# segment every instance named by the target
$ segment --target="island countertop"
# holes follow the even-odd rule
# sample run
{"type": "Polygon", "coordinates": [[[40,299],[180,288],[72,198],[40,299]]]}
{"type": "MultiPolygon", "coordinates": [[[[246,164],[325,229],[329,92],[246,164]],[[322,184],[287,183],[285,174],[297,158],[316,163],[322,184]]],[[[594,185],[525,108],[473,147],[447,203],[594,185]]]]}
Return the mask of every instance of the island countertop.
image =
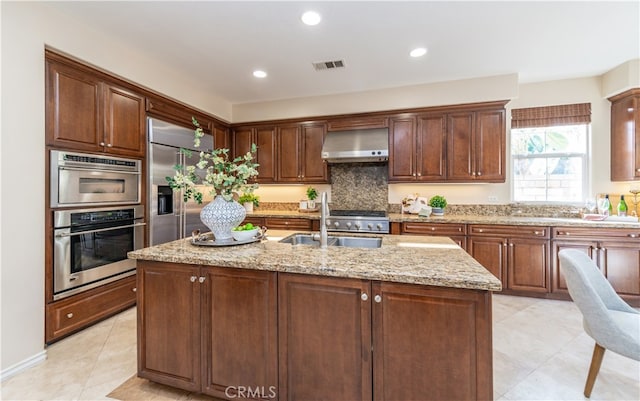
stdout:
{"type": "Polygon", "coordinates": [[[307,245],[292,245],[278,242],[278,240],[295,232],[282,230],[269,230],[268,240],[244,245],[225,247],[205,247],[192,245],[189,238],[134,251],[128,253],[129,258],[153,261],[238,268],[337,277],[354,278],[392,282],[479,290],[500,291],[502,286],[499,280],[451,240],[447,237],[383,235],[381,248],[355,248],[331,246],[326,249],[321,249],[307,245]]]}

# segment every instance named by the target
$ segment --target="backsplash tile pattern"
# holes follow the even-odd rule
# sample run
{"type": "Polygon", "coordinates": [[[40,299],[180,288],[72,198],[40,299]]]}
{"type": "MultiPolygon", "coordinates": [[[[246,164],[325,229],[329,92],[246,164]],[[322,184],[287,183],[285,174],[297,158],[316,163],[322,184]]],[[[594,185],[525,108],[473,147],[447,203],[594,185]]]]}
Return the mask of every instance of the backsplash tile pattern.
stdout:
{"type": "MultiPolygon", "coordinates": [[[[573,218],[580,218],[583,210],[573,205],[533,205],[515,203],[499,205],[492,204],[464,205],[448,205],[446,209],[446,214],[457,215],[490,216],[492,215],[503,216],[540,217],[573,218]]],[[[401,204],[389,204],[389,213],[401,213],[401,204]]]]}
{"type": "Polygon", "coordinates": [[[330,164],[331,188],[331,208],[335,209],[356,210],[387,210],[389,205],[388,202],[388,167],[386,163],[339,163],[341,164],[330,164]]]}

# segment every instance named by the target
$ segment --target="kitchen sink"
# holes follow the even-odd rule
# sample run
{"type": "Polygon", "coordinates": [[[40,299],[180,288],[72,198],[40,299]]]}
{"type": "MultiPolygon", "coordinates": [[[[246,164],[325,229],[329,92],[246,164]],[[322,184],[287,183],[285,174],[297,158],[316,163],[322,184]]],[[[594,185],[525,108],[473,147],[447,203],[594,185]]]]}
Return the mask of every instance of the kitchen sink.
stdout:
{"type": "MultiPolygon", "coordinates": [[[[380,248],[382,243],[382,237],[357,237],[335,236],[328,236],[328,246],[354,247],[357,248],[380,248]]],[[[318,240],[313,240],[314,234],[307,234],[298,233],[287,236],[278,242],[285,243],[293,245],[309,245],[319,247],[320,244],[318,240]]]]}

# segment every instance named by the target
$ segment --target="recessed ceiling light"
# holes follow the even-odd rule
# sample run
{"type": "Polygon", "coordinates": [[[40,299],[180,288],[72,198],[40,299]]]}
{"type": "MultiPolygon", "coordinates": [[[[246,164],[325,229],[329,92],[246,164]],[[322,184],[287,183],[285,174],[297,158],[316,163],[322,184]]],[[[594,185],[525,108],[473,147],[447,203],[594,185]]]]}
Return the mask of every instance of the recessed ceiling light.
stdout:
{"type": "Polygon", "coordinates": [[[410,56],[415,58],[423,56],[427,53],[427,49],[425,48],[419,47],[421,48],[417,48],[413,49],[410,53],[410,56]]]}
{"type": "Polygon", "coordinates": [[[259,78],[265,78],[267,75],[268,74],[264,71],[260,70],[256,70],[253,72],[253,76],[259,78]]]}
{"type": "Polygon", "coordinates": [[[321,15],[314,11],[307,11],[301,16],[301,20],[302,20],[304,24],[311,26],[318,25],[321,20],[321,15]]]}

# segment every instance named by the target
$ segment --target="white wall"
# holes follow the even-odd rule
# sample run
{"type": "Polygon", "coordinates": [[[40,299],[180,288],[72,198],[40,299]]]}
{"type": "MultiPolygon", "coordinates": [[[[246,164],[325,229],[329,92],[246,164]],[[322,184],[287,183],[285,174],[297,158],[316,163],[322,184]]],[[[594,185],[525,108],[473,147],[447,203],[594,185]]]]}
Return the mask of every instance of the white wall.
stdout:
{"type": "Polygon", "coordinates": [[[44,208],[46,200],[44,192],[45,173],[44,158],[45,153],[44,126],[44,49],[47,44],[93,64],[228,120],[231,116],[231,105],[208,93],[199,92],[199,85],[177,71],[167,70],[161,60],[152,60],[120,43],[115,42],[79,22],[58,14],[43,3],[2,1],[1,5],[2,31],[2,106],[0,165],[2,190],[0,207],[1,227],[0,269],[1,273],[1,367],[3,373],[43,351],[44,343],[44,208]]]}

